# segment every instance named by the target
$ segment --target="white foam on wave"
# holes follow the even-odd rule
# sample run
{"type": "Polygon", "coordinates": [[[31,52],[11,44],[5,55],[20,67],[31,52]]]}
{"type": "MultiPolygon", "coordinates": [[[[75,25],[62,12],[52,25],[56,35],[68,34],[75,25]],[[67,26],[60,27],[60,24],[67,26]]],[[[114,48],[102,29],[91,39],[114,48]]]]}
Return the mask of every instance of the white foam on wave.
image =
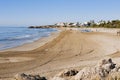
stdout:
{"type": "Polygon", "coordinates": [[[13,38],[14,39],[19,39],[28,38],[32,36],[33,35],[26,35],[22,36],[18,36],[13,38]]]}

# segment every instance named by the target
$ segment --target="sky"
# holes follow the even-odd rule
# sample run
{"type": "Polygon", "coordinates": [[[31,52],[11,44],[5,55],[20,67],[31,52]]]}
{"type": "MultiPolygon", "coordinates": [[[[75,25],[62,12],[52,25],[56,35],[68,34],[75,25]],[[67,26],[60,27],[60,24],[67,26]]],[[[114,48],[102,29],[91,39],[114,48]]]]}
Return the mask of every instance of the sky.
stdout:
{"type": "Polygon", "coordinates": [[[83,22],[91,20],[99,21],[100,20],[111,20],[120,19],[120,0],[0,0],[0,26],[23,26],[40,25],[45,25],[54,24],[58,22],[83,22]]]}

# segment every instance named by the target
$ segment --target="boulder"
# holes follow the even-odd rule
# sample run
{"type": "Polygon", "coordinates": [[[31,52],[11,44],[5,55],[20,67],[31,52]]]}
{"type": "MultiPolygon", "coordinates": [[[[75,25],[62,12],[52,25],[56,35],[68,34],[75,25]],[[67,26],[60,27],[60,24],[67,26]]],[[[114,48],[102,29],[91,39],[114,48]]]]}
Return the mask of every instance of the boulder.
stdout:
{"type": "Polygon", "coordinates": [[[16,74],[14,78],[16,79],[14,80],[48,80],[44,77],[40,77],[39,75],[27,75],[23,73],[21,74],[16,74]]]}
{"type": "Polygon", "coordinates": [[[91,80],[95,78],[96,76],[100,78],[101,80],[107,77],[110,72],[114,69],[116,64],[115,65],[112,61],[112,59],[105,59],[101,60],[95,67],[87,67],[79,71],[79,73],[75,76],[75,80],[91,80]]]}
{"type": "Polygon", "coordinates": [[[58,74],[56,75],[59,77],[65,77],[74,76],[79,72],[77,70],[73,69],[69,70],[64,70],[62,71],[58,74]]]}

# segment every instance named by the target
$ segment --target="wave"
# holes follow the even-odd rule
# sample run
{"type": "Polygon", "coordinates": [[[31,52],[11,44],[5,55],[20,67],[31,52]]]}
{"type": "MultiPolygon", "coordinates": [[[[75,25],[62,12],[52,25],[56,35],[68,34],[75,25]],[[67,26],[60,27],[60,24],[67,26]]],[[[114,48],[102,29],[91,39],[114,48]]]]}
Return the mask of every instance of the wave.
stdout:
{"type": "Polygon", "coordinates": [[[22,36],[18,36],[12,39],[19,39],[28,38],[32,36],[33,35],[26,35],[22,36]]]}
{"type": "Polygon", "coordinates": [[[23,35],[25,36],[21,36],[11,37],[0,39],[0,41],[10,41],[19,40],[31,38],[32,35],[23,35]]]}
{"type": "Polygon", "coordinates": [[[5,49],[11,48],[17,46],[27,43],[33,42],[43,37],[48,37],[49,36],[51,32],[55,32],[58,30],[56,29],[35,29],[21,28],[4,28],[1,30],[0,28],[0,44],[3,44],[5,46],[1,46],[0,49],[0,50],[5,49]]]}

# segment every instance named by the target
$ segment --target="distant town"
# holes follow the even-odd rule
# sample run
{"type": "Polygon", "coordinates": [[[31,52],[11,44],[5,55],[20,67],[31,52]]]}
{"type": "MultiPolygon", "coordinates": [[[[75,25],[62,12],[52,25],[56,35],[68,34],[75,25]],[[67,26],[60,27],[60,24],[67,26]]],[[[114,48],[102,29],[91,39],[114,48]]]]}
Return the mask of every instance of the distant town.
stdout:
{"type": "Polygon", "coordinates": [[[54,25],[58,26],[71,27],[76,27],[74,26],[79,27],[87,26],[85,27],[89,26],[96,25],[94,24],[98,25],[102,23],[104,23],[104,21],[96,22],[94,20],[90,20],[92,21],[82,23],[78,22],[74,23],[70,22],[71,23],[66,22],[68,23],[63,22],[57,23],[54,25]]]}
{"type": "Polygon", "coordinates": [[[106,21],[103,20],[96,22],[93,20],[89,20],[91,21],[81,23],[79,22],[60,22],[52,25],[38,26],[31,26],[28,28],[54,28],[67,27],[100,27],[113,28],[120,28],[120,20],[116,20],[106,21]]]}

